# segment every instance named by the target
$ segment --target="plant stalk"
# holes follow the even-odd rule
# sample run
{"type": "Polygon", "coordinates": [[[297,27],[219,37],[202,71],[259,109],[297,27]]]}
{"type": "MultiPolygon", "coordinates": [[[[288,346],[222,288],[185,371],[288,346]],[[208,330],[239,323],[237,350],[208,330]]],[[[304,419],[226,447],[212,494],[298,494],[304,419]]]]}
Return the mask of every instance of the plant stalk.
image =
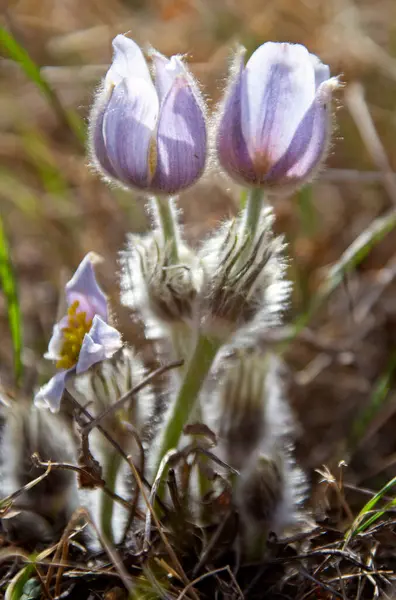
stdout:
{"type": "Polygon", "coordinates": [[[264,204],[264,193],[262,189],[258,188],[251,188],[248,193],[247,200],[243,208],[244,212],[244,233],[249,235],[252,243],[254,240],[259,222],[262,207],[264,204]]]}
{"type": "Polygon", "coordinates": [[[173,411],[169,416],[165,428],[155,463],[155,472],[157,472],[162,459],[169,450],[177,448],[178,443],[183,431],[185,425],[190,417],[196,409],[199,393],[221,343],[220,341],[201,334],[196,344],[195,350],[190,360],[173,407],[173,411]]]}
{"type": "MultiPolygon", "coordinates": [[[[114,544],[114,539],[112,523],[114,507],[114,500],[106,493],[102,492],[100,507],[100,515],[101,533],[105,536],[106,540],[112,544],[114,544]]],[[[106,457],[103,469],[103,477],[106,483],[107,488],[114,492],[115,490],[117,476],[122,458],[118,452],[113,452],[109,451],[106,457]]]]}
{"type": "Polygon", "coordinates": [[[162,233],[165,246],[169,248],[169,252],[170,264],[174,265],[178,263],[178,240],[177,221],[172,206],[172,201],[169,197],[159,196],[155,196],[155,204],[159,222],[162,233]]]}

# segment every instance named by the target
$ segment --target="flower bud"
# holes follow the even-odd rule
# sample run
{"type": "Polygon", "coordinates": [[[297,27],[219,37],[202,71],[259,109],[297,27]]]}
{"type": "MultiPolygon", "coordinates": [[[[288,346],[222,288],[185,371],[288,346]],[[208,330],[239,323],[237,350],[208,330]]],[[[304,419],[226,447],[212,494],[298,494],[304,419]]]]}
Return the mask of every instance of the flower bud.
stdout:
{"type": "MultiPolygon", "coordinates": [[[[1,440],[1,496],[5,497],[15,492],[42,474],[46,469],[32,465],[32,455],[37,454],[41,460],[62,463],[73,463],[75,459],[75,450],[73,438],[64,419],[59,415],[53,415],[47,411],[41,411],[24,401],[13,402],[6,412],[6,418],[1,440]]],[[[2,522],[11,535],[23,542],[35,543],[46,541],[65,526],[78,504],[75,474],[68,470],[53,468],[42,481],[16,498],[13,504],[13,511],[8,519],[2,522]]]]}
{"type": "Polygon", "coordinates": [[[275,192],[295,188],[306,182],[321,164],[328,149],[331,131],[331,119],[330,104],[332,93],[338,84],[337,78],[330,78],[329,66],[323,64],[302,45],[296,44],[266,42],[256,50],[245,65],[243,50],[237,55],[226,94],[220,112],[216,135],[216,146],[219,163],[231,177],[244,184],[263,187],[275,192]]]}
{"type": "Polygon", "coordinates": [[[225,342],[230,335],[238,331],[238,337],[242,337],[248,330],[252,331],[255,337],[266,327],[278,323],[289,295],[290,286],[284,279],[286,264],[283,254],[284,243],[282,238],[274,236],[272,229],[274,218],[271,208],[266,208],[262,211],[253,241],[250,237],[250,233],[245,230],[242,216],[232,222],[226,222],[217,233],[205,243],[199,253],[204,272],[204,282],[201,294],[201,318],[203,330],[225,342]]]}
{"type": "Polygon", "coordinates": [[[294,465],[290,456],[290,448],[281,449],[280,445],[276,444],[267,445],[266,451],[256,453],[251,459],[246,468],[242,470],[236,482],[235,497],[235,502],[244,526],[243,530],[246,546],[250,549],[258,550],[257,543],[265,542],[268,533],[273,532],[280,536],[284,534],[288,528],[302,520],[301,504],[305,494],[305,479],[301,471],[294,465]]]}
{"type": "Polygon", "coordinates": [[[255,351],[236,351],[234,356],[222,359],[217,376],[218,380],[215,389],[211,390],[204,409],[204,414],[209,425],[217,435],[218,443],[217,452],[222,460],[235,469],[243,470],[264,443],[269,444],[280,439],[285,440],[289,438],[293,429],[293,419],[283,396],[281,381],[279,359],[271,352],[262,353],[255,351]]]}
{"type": "Polygon", "coordinates": [[[173,56],[168,59],[155,51],[151,52],[155,83],[152,79],[143,53],[133,40],[119,34],[113,41],[114,55],[112,64],[106,75],[91,112],[90,127],[91,154],[94,166],[106,176],[123,184],[154,193],[173,194],[193,184],[201,175],[205,167],[207,138],[204,106],[202,97],[193,79],[179,56],[173,56]]]}

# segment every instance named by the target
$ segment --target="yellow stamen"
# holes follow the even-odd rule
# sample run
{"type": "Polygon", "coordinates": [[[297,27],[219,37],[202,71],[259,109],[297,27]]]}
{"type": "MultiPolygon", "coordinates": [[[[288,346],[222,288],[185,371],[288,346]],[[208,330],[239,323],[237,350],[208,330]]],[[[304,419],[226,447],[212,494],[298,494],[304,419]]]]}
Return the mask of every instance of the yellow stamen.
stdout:
{"type": "Polygon", "coordinates": [[[67,326],[61,329],[63,336],[63,344],[60,353],[60,359],[56,362],[56,367],[62,369],[68,369],[72,367],[77,363],[82,344],[85,334],[90,331],[92,324],[92,319],[87,319],[86,311],[77,313],[79,302],[76,300],[68,309],[67,315],[68,319],[67,326]]]}

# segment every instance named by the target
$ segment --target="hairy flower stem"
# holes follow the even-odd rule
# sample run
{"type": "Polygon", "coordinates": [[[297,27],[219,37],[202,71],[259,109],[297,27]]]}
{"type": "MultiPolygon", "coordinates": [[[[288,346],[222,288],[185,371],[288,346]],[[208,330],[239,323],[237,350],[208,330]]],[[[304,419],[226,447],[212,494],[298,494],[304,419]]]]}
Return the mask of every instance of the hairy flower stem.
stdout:
{"type": "MultiPolygon", "coordinates": [[[[100,513],[101,533],[105,536],[106,540],[112,544],[114,543],[114,539],[112,523],[114,504],[114,500],[106,493],[102,492],[100,507],[100,513]]],[[[105,459],[105,463],[103,469],[103,477],[106,483],[107,488],[114,492],[115,490],[118,471],[122,458],[118,452],[113,452],[109,451],[105,459]]]]}
{"type": "Polygon", "coordinates": [[[173,406],[173,411],[170,415],[166,424],[155,463],[155,472],[157,472],[162,459],[169,450],[176,448],[183,431],[185,425],[192,414],[194,414],[197,404],[199,393],[217,352],[221,344],[220,340],[214,339],[204,335],[200,335],[196,344],[195,349],[190,359],[176,399],[173,406]]]}
{"type": "Polygon", "coordinates": [[[172,200],[168,197],[156,196],[154,197],[156,210],[160,227],[162,232],[164,245],[169,248],[169,254],[170,264],[178,264],[178,234],[176,217],[172,208],[172,200]]]}
{"type": "Polygon", "coordinates": [[[262,189],[258,188],[251,188],[248,193],[246,204],[244,208],[244,226],[243,233],[249,235],[252,243],[254,240],[259,222],[261,211],[264,204],[264,193],[262,189]]]}

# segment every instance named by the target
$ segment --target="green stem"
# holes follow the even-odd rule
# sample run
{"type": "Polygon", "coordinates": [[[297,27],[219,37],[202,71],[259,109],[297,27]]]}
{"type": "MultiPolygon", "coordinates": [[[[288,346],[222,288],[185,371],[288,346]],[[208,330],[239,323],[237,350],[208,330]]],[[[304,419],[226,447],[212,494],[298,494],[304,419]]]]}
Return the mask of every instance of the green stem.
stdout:
{"type": "Polygon", "coordinates": [[[264,193],[262,189],[258,188],[251,188],[248,193],[247,200],[244,209],[245,214],[244,225],[244,233],[249,234],[252,241],[254,240],[256,231],[258,226],[262,207],[264,203],[264,193]]]}
{"type": "Polygon", "coordinates": [[[176,448],[183,431],[183,428],[196,407],[199,393],[221,343],[220,341],[201,335],[198,340],[193,354],[186,369],[183,380],[173,407],[173,411],[165,425],[165,429],[163,434],[159,451],[155,464],[155,473],[157,471],[162,459],[169,450],[176,448]]]}
{"type": "Polygon", "coordinates": [[[170,248],[170,264],[178,264],[178,239],[177,222],[174,214],[172,210],[171,201],[168,197],[156,196],[155,198],[155,202],[159,220],[163,236],[164,244],[170,248]]]}
{"type": "MultiPolygon", "coordinates": [[[[114,500],[109,495],[102,491],[100,507],[100,513],[101,533],[105,536],[106,540],[113,544],[114,540],[112,524],[113,511],[114,507],[114,500]]],[[[110,450],[106,457],[103,469],[103,477],[106,483],[106,487],[112,491],[115,491],[116,481],[118,471],[122,458],[118,452],[112,452],[110,450]]]]}
{"type": "MultiPolygon", "coordinates": [[[[199,455],[197,465],[196,465],[198,477],[198,482],[199,492],[201,500],[212,490],[212,483],[206,475],[205,471],[205,467],[209,462],[209,458],[203,455],[199,455]]],[[[200,404],[198,402],[193,412],[192,418],[194,422],[199,422],[203,423],[203,417],[200,404]]],[[[207,505],[206,508],[202,502],[201,507],[201,517],[203,522],[205,522],[207,505]]]]}

